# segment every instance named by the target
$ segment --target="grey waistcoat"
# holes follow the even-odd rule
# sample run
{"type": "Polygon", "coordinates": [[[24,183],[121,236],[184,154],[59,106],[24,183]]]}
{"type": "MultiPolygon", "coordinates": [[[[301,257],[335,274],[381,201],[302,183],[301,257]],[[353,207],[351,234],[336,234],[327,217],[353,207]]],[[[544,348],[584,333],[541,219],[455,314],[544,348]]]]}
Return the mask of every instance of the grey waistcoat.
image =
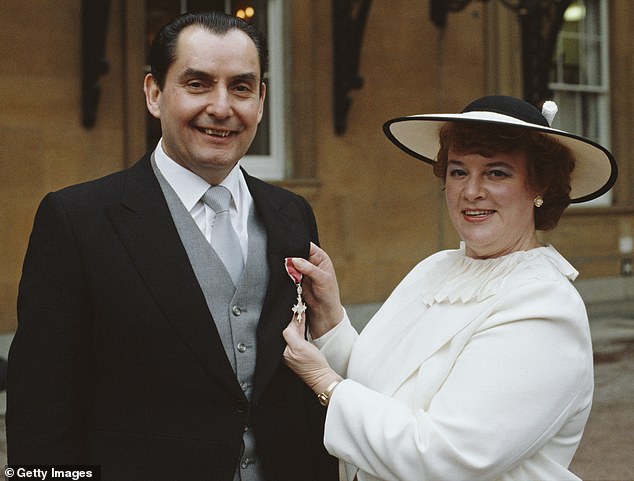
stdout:
{"type": "MultiPolygon", "coordinates": [[[[252,208],[248,218],[248,250],[245,268],[238,286],[234,287],[231,279],[223,263],[204,236],[174,190],[160,172],[152,156],[152,166],[166,199],[170,211],[221,338],[224,349],[239,382],[248,399],[251,400],[256,359],[256,331],[269,280],[269,271],[266,256],[267,239],[265,229],[252,208]]],[[[243,437],[243,450],[233,481],[264,481],[260,461],[256,455],[253,431],[250,426],[245,426],[243,437]]]]}

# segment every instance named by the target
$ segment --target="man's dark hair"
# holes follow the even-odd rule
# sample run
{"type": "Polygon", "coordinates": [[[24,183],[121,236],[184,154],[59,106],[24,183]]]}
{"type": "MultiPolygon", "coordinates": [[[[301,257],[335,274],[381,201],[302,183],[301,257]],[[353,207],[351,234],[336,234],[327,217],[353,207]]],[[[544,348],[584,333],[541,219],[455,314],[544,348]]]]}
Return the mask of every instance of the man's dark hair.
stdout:
{"type": "Polygon", "coordinates": [[[220,12],[205,12],[203,13],[186,13],[177,17],[161,28],[152,42],[150,53],[150,70],[155,82],[161,90],[164,88],[167,71],[175,60],[178,37],[184,28],[191,26],[195,26],[203,28],[217,35],[223,35],[234,29],[242,31],[253,41],[258,52],[260,68],[260,78],[262,82],[268,67],[268,53],[265,39],[256,27],[236,17],[220,12]]]}

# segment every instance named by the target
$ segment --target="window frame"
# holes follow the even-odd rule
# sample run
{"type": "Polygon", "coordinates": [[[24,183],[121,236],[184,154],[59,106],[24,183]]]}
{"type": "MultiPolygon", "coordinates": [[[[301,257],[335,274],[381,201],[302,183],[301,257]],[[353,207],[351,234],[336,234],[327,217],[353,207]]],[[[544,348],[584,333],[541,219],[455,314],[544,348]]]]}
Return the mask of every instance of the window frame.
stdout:
{"type": "Polygon", "coordinates": [[[269,68],[265,76],[267,91],[265,100],[268,104],[269,112],[269,141],[270,151],[268,155],[247,155],[242,159],[241,164],[251,175],[270,181],[283,180],[287,177],[286,147],[287,143],[285,123],[286,106],[285,101],[286,81],[284,71],[285,60],[284,55],[284,33],[285,29],[284,16],[284,0],[267,0],[267,39],[269,54],[269,68]]]}
{"type": "MultiPolygon", "coordinates": [[[[594,96],[596,100],[595,106],[597,114],[597,138],[589,136],[587,132],[574,132],[591,138],[609,149],[611,144],[610,71],[609,30],[609,13],[607,0],[585,0],[597,2],[599,17],[597,24],[599,31],[597,37],[599,42],[598,59],[600,66],[598,84],[580,83],[570,83],[559,81],[549,83],[549,87],[553,93],[554,100],[558,102],[559,94],[588,94],[594,96]]],[[[612,189],[605,194],[598,198],[583,204],[583,207],[606,206],[611,206],[613,202],[612,189]]],[[[553,60],[556,64],[556,69],[562,69],[558,61],[559,46],[566,33],[561,29],[557,39],[558,45],[555,51],[553,60]]],[[[581,118],[583,109],[579,107],[575,112],[566,112],[565,116],[575,115],[575,125],[583,125],[581,118]]],[[[577,95],[576,104],[580,103],[581,98],[577,95]]],[[[552,127],[557,127],[557,116],[552,127]]],[[[580,207],[580,204],[573,204],[572,207],[580,207]]],[[[584,33],[580,33],[580,39],[582,35],[588,36],[584,33]]],[[[590,11],[586,8],[586,15],[590,11]]]]}

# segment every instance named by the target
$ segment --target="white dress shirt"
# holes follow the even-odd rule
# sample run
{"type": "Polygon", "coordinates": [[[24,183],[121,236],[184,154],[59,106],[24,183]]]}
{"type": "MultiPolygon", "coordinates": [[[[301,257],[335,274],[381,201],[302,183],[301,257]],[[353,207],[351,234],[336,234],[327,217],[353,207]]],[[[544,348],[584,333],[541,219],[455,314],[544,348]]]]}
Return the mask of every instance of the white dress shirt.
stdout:
{"type": "MultiPolygon", "coordinates": [[[[207,240],[211,242],[211,230],[216,213],[202,201],[202,197],[211,185],[201,177],[179,164],[168,156],[163,148],[161,138],[155,150],[155,161],[158,169],[176,193],[188,211],[207,240]]],[[[228,189],[232,195],[232,200],[230,206],[230,216],[233,227],[239,238],[243,256],[246,264],[248,248],[248,219],[253,200],[238,162],[226,177],[220,184],[228,189]]]]}

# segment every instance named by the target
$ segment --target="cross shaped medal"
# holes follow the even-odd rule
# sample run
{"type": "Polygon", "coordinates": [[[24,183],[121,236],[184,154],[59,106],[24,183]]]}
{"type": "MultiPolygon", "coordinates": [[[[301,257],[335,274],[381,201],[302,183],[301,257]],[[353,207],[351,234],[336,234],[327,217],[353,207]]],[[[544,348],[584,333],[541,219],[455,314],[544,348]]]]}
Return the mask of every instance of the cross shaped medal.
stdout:
{"type": "Polygon", "coordinates": [[[291,258],[285,258],[285,267],[288,274],[295,284],[297,291],[297,300],[296,304],[292,307],[292,311],[296,316],[297,323],[301,323],[304,318],[304,314],[307,309],[307,307],[303,300],[302,295],[302,290],[301,283],[303,276],[294,266],[291,258]]]}

